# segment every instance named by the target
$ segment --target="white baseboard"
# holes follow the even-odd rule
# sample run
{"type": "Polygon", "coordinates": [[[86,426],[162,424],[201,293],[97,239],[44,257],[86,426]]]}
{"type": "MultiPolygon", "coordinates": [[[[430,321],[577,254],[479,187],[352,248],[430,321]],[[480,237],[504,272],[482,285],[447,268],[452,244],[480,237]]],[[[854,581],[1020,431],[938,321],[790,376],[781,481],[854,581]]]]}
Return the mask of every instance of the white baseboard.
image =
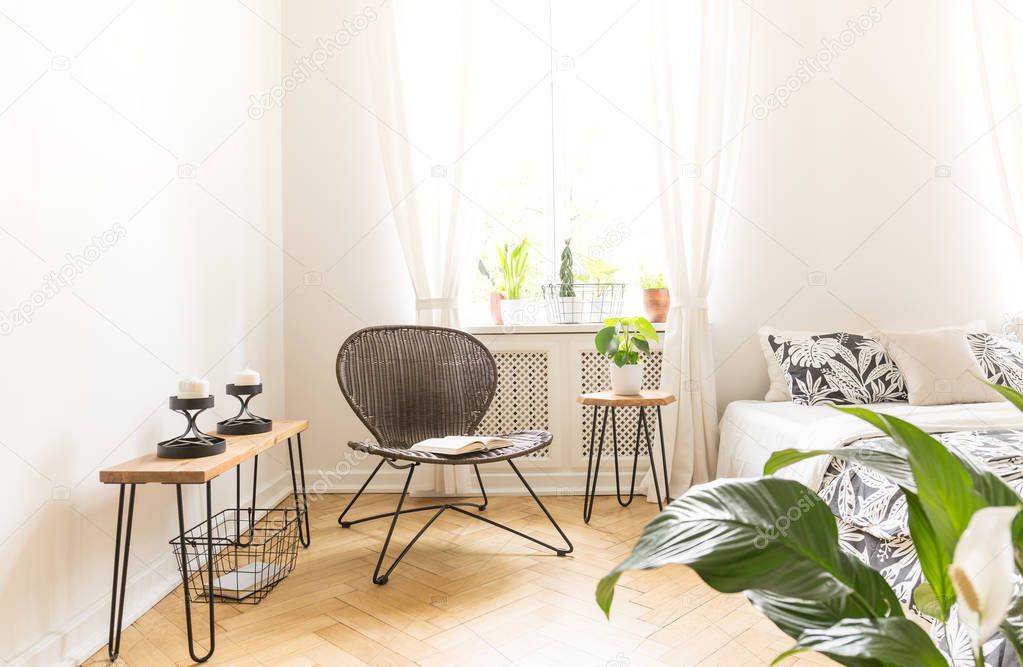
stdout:
{"type": "MultiPolygon", "coordinates": [[[[82,612],[58,630],[48,634],[33,646],[11,659],[12,666],[43,667],[80,665],[97,651],[106,646],[111,601],[106,597],[82,612]]],[[[125,629],[181,584],[174,555],[169,552],[152,567],[129,573],[125,597],[127,604],[124,610],[123,625],[125,629]]],[[[257,505],[273,507],[292,495],[290,472],[285,470],[259,492],[257,505]]],[[[187,657],[187,647],[182,645],[182,654],[187,657]]],[[[137,560],[130,564],[136,566],[137,560]]]]}

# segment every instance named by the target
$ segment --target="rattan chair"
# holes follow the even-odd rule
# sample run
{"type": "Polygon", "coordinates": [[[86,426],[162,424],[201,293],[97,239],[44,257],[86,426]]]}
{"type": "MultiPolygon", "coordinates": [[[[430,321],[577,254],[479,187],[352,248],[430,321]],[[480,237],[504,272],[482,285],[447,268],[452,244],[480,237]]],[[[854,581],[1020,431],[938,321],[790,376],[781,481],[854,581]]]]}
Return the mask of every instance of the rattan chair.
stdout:
{"type": "Polygon", "coordinates": [[[385,584],[392,571],[429,527],[449,509],[525,538],[564,557],[574,547],[512,460],[550,446],[553,436],[545,431],[525,431],[504,435],[514,444],[488,451],[449,456],[409,451],[411,445],[426,438],[475,433],[493,398],[497,383],[497,369],[492,354],[477,339],[462,331],[438,327],[412,326],[382,326],[363,329],[350,336],[339,349],[336,365],[338,384],[348,403],[376,440],[349,441],[350,448],[380,457],[380,461],[337,519],[342,528],[390,516],[391,522],[373,576],[373,583],[385,584]],[[485,511],[488,501],[478,465],[506,461],[564,541],[566,547],[557,547],[464,508],[485,511]],[[421,464],[472,465],[482,494],[483,503],[453,502],[403,509],[414,472],[421,464]],[[346,521],[347,514],[384,464],[408,472],[395,511],[346,521]],[[380,573],[399,515],[433,510],[432,516],[381,575],[380,573]]]}

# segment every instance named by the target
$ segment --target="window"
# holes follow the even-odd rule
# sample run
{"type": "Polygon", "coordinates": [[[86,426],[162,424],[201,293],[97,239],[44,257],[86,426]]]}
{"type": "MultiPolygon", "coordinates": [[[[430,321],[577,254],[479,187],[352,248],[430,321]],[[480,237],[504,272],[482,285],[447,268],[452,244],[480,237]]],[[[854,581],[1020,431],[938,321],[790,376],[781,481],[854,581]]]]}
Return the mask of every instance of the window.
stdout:
{"type": "MultiPolygon", "coordinates": [[[[652,133],[649,60],[646,48],[649,16],[633,2],[527,1],[514,2],[470,2],[466,21],[462,21],[463,2],[419,3],[405,1],[398,10],[402,73],[406,88],[410,132],[415,137],[437,137],[465,131],[464,152],[451,158],[463,170],[456,196],[460,213],[471,216],[475,233],[469,259],[462,271],[461,306],[463,324],[489,323],[489,281],[476,269],[479,260],[497,276],[497,247],[528,238],[530,251],[527,298],[541,300],[540,285],[559,282],[558,271],[564,241],[571,238],[577,272],[584,273],[591,259],[614,269],[613,280],[627,283],[626,311],[641,312],[639,274],[662,271],[664,264],[654,148],[658,140],[652,133]]],[[[427,149],[431,156],[445,151],[427,149]]]]}

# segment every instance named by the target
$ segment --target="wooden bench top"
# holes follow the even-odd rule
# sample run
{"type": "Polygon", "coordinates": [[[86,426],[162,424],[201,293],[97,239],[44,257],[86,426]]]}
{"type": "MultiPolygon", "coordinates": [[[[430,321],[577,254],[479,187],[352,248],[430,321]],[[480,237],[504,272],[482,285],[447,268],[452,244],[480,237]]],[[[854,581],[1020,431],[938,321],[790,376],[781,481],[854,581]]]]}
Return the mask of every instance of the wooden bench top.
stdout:
{"type": "Polygon", "coordinates": [[[577,402],[584,405],[608,406],[613,407],[658,406],[670,405],[676,401],[676,397],[670,393],[657,390],[643,390],[637,395],[616,395],[609,391],[581,394],[577,396],[577,402]]]}
{"type": "Polygon", "coordinates": [[[188,459],[166,459],[157,457],[155,453],[145,455],[110,468],[102,469],[99,474],[100,483],[109,484],[160,483],[189,484],[205,483],[270,448],[307,429],[310,424],[307,420],[274,420],[272,430],[266,433],[242,436],[222,435],[227,441],[227,447],[224,453],[208,457],[188,459]]]}

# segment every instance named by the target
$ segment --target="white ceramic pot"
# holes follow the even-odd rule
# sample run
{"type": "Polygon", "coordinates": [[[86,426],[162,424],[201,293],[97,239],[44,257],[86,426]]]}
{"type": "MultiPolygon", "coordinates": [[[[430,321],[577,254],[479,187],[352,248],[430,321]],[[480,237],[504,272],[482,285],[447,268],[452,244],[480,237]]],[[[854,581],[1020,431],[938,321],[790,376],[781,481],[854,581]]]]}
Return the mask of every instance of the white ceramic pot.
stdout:
{"type": "Polygon", "coordinates": [[[500,303],[500,307],[503,323],[506,326],[536,324],[538,319],[538,313],[540,309],[536,302],[523,299],[503,299],[500,303]]]}
{"type": "Polygon", "coordinates": [[[619,368],[614,362],[609,362],[611,386],[612,392],[617,395],[627,396],[636,395],[640,393],[642,382],[642,376],[643,366],[638,364],[628,365],[619,368]]]}

